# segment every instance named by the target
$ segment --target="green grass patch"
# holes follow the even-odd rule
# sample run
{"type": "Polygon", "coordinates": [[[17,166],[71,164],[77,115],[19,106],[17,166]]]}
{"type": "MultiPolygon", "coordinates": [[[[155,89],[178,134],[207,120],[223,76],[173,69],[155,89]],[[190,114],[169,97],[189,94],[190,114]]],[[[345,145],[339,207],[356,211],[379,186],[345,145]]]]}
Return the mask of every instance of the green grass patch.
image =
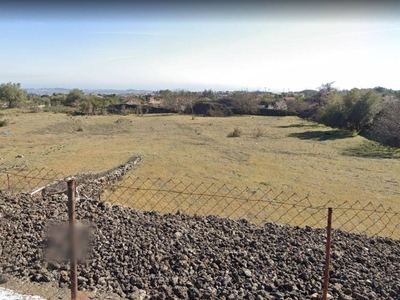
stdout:
{"type": "Polygon", "coordinates": [[[357,136],[357,132],[353,131],[341,130],[320,130],[316,131],[312,131],[298,132],[289,134],[288,137],[294,137],[298,138],[302,140],[316,140],[320,141],[333,140],[351,138],[357,136]]]}
{"type": "Polygon", "coordinates": [[[359,146],[347,148],[343,151],[343,155],[354,156],[369,158],[389,158],[400,159],[400,148],[395,148],[383,145],[376,142],[370,141],[363,141],[359,146]]]}

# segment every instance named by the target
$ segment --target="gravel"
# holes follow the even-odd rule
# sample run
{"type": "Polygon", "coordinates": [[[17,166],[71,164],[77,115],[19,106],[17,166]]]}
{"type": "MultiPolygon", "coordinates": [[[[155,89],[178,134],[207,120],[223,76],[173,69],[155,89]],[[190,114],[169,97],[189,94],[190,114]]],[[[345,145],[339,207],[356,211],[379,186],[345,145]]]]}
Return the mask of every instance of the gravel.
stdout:
{"type": "MultiPolygon", "coordinates": [[[[79,247],[78,281],[80,290],[89,291],[99,299],[115,299],[119,298],[138,299],[196,299],[200,298],[219,299],[319,299],[322,290],[326,235],[324,230],[284,226],[268,223],[263,226],[257,226],[245,220],[238,221],[211,216],[205,217],[176,214],[161,215],[155,212],[139,212],[129,208],[96,201],[105,184],[117,181],[142,159],[140,155],[111,171],[100,175],[79,175],[77,187],[78,199],[76,207],[77,211],[79,247]]],[[[33,282],[65,288],[69,283],[69,271],[67,258],[67,199],[64,194],[65,182],[58,181],[47,185],[40,195],[21,194],[14,196],[0,195],[0,250],[1,260],[0,273],[28,279],[33,282]]],[[[400,299],[400,242],[386,238],[364,236],[335,231],[333,235],[332,256],[330,270],[330,299],[400,299]]]]}
{"type": "MultiPolygon", "coordinates": [[[[85,260],[80,261],[78,267],[78,281],[80,290],[99,291],[118,294],[120,298],[137,299],[168,299],[172,298],[191,299],[207,298],[230,299],[318,299],[322,291],[326,236],[324,230],[284,226],[268,223],[263,226],[257,226],[245,220],[238,221],[211,216],[206,217],[177,214],[161,215],[155,212],[139,212],[129,208],[83,198],[77,202],[77,218],[84,225],[90,226],[89,245],[85,260]]],[[[1,229],[0,252],[2,260],[0,272],[19,277],[25,277],[36,282],[53,282],[61,287],[68,286],[68,263],[64,260],[49,259],[50,240],[49,235],[50,229],[61,224],[67,224],[66,195],[56,195],[33,199],[25,193],[17,196],[0,196],[0,223],[1,229]]],[[[400,242],[386,238],[365,236],[335,231],[333,235],[330,288],[329,293],[333,299],[400,299],[400,242]]]]}

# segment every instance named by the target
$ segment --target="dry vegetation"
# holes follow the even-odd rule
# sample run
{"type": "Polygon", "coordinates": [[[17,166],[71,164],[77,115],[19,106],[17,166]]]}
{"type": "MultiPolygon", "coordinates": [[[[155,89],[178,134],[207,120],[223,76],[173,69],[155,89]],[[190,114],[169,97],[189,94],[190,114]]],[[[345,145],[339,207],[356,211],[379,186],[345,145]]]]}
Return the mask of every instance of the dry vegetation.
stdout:
{"type": "Polygon", "coordinates": [[[2,128],[10,133],[6,136],[1,131],[0,156],[4,158],[1,162],[8,165],[25,163],[30,167],[51,168],[66,175],[89,171],[98,172],[113,168],[135,154],[142,154],[146,157],[135,169],[133,176],[181,180],[188,183],[212,182],[225,183],[232,186],[280,190],[295,192],[300,196],[310,194],[310,199],[317,204],[331,200],[339,204],[346,200],[351,202],[360,201],[366,203],[370,201],[397,209],[400,197],[399,173],[400,175],[400,151],[377,146],[359,136],[354,136],[293,117],[264,117],[252,116],[221,118],[205,118],[199,117],[194,120],[189,116],[176,115],[114,116],[72,117],[63,114],[41,113],[19,114],[15,111],[10,111],[3,117],[8,120],[8,125],[2,128]],[[240,137],[228,139],[227,135],[235,126],[241,130],[240,137]],[[263,135],[255,137],[256,128],[262,128],[263,135]],[[24,158],[16,158],[20,153],[24,158]]]}

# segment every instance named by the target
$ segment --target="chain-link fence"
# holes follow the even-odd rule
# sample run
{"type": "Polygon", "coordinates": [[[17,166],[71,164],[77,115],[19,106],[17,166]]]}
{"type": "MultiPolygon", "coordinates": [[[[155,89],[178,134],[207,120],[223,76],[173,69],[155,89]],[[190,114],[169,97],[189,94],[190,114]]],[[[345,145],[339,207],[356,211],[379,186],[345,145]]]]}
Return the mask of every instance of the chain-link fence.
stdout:
{"type": "Polygon", "coordinates": [[[385,208],[383,204],[376,205],[371,202],[366,203],[345,201],[338,206],[331,202],[320,203],[309,196],[304,197],[297,194],[269,189],[264,190],[260,188],[253,189],[232,187],[224,184],[186,183],[180,181],[156,179],[146,179],[134,177],[127,177],[104,186],[100,198],[105,201],[117,204],[130,206],[136,209],[147,211],[156,211],[162,213],[172,213],[181,212],[185,214],[206,216],[211,215],[216,215],[223,218],[246,219],[256,224],[261,225],[266,222],[303,227],[308,226],[315,228],[324,228],[326,224],[326,212],[329,207],[333,207],[334,219],[333,227],[347,232],[360,233],[390,237],[396,239],[400,239],[400,213],[389,208],[385,208]]]}
{"type": "MultiPolygon", "coordinates": [[[[208,216],[216,216],[228,222],[232,220],[247,220],[253,236],[269,224],[291,225],[290,230],[300,230],[300,235],[310,235],[317,244],[315,250],[319,258],[312,262],[323,272],[323,267],[318,260],[325,261],[325,249],[321,239],[322,229],[326,227],[329,207],[333,211],[332,226],[334,230],[333,244],[343,238],[339,232],[363,234],[396,240],[400,239],[400,212],[380,204],[345,201],[339,205],[329,202],[322,203],[311,197],[270,189],[239,188],[217,183],[192,183],[173,180],[151,179],[129,176],[129,171],[141,158],[134,158],[126,164],[103,174],[82,174],[74,177],[77,206],[77,219],[81,222],[86,220],[97,224],[95,243],[90,247],[89,252],[95,248],[93,261],[97,261],[101,265],[105,260],[105,265],[97,267],[94,263],[82,262],[78,263],[77,286],[81,292],[80,297],[93,297],[93,287],[103,286],[111,289],[105,294],[95,294],[97,298],[107,297],[116,298],[133,294],[140,298],[141,293],[147,286],[131,276],[127,270],[133,270],[144,268],[139,278],[148,276],[149,285],[155,284],[150,274],[159,272],[152,267],[147,275],[147,264],[130,269],[132,257],[127,257],[129,246],[141,251],[147,246],[152,248],[151,241],[145,242],[142,235],[126,239],[125,235],[132,234],[132,230],[140,232],[141,228],[138,224],[142,222],[151,234],[158,231],[162,227],[153,228],[148,218],[156,222],[160,222],[158,215],[165,216],[169,221],[172,215],[187,216],[198,222],[209,222],[222,225],[208,216]],[[142,220],[132,228],[126,229],[126,223],[133,224],[132,219],[142,220]],[[118,270],[104,270],[115,264],[121,264],[118,270]],[[138,249],[131,241],[144,244],[138,249]],[[107,206],[108,202],[118,206],[107,206]],[[126,241],[118,245],[120,239],[126,241]],[[124,207],[134,208],[128,211],[124,207]]],[[[10,168],[0,168],[0,195],[6,200],[0,201],[0,213],[4,221],[2,248],[11,250],[14,242],[16,247],[24,247],[21,241],[25,231],[37,233],[48,223],[68,219],[67,192],[66,175],[44,169],[31,169],[21,166],[10,168]],[[29,219],[32,224],[25,228],[24,222],[29,219]]],[[[69,299],[70,293],[65,289],[70,286],[69,274],[70,270],[68,261],[55,263],[43,258],[43,248],[48,246],[47,242],[39,242],[41,250],[33,253],[24,250],[29,258],[37,261],[32,267],[30,262],[24,262],[24,257],[13,258],[2,263],[2,272],[12,274],[11,279],[7,282],[20,282],[18,278],[28,277],[32,281],[48,286],[48,292],[37,293],[48,299],[69,299]],[[25,273],[19,264],[30,266],[25,273]]],[[[173,293],[177,298],[194,297],[188,289],[185,293],[173,289],[173,293]]],[[[339,264],[341,251],[335,251],[330,268],[339,264]]],[[[28,236],[29,241],[46,241],[46,236],[40,235],[33,237],[28,236]]],[[[23,290],[15,283],[8,286],[32,295],[32,288],[23,290]]],[[[157,260],[150,250],[142,254],[152,260],[157,260]]],[[[308,254],[298,255],[295,262],[302,261],[308,254]]],[[[173,237],[183,235],[174,228],[173,237]]],[[[326,268],[325,278],[333,271],[326,268]]],[[[170,234],[163,229],[161,236],[170,234]]],[[[308,278],[309,275],[301,273],[300,277],[308,278]]],[[[392,288],[389,293],[396,293],[396,288],[392,288]]],[[[182,216],[172,222],[181,222],[182,216]]],[[[364,259],[355,258],[357,264],[364,259]]],[[[161,292],[168,296],[168,289],[161,292]]],[[[282,293],[294,292],[283,289],[282,293]]],[[[60,247],[70,247],[71,243],[60,247]]],[[[140,256],[135,262],[140,264],[140,256]]],[[[244,277],[250,276],[246,270],[244,277]]],[[[31,283],[20,286],[28,287],[31,283]]],[[[358,292],[352,296],[362,295],[358,292]]]]}
{"type": "MultiPolygon", "coordinates": [[[[194,183],[172,180],[140,178],[126,175],[127,170],[116,169],[113,173],[105,173],[100,175],[86,174],[76,176],[78,183],[81,187],[78,191],[80,197],[93,198],[115,204],[128,206],[138,210],[159,212],[163,214],[180,212],[185,214],[206,216],[213,215],[225,218],[245,219],[260,225],[266,222],[305,227],[322,228],[326,226],[326,212],[329,207],[333,208],[333,229],[340,229],[347,232],[382,236],[400,240],[400,212],[381,203],[377,204],[373,201],[364,202],[345,200],[339,205],[332,202],[322,202],[309,196],[303,196],[293,193],[271,189],[251,188],[240,188],[223,184],[213,183],[194,183]]],[[[21,192],[28,192],[32,194],[50,195],[65,192],[66,184],[63,179],[66,175],[52,170],[40,169],[29,169],[25,167],[3,170],[0,174],[0,190],[13,194],[21,192]]]]}

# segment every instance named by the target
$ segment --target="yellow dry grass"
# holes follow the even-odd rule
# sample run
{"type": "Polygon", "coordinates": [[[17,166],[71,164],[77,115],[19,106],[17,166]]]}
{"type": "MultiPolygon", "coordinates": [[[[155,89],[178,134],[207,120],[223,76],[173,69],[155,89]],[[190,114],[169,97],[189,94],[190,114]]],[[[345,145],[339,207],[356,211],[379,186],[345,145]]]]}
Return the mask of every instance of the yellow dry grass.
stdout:
{"type": "MultiPolygon", "coordinates": [[[[312,205],[322,205],[329,201],[335,206],[347,201],[351,203],[360,202],[362,206],[370,202],[392,208],[396,211],[400,211],[400,163],[400,152],[384,149],[396,158],[383,158],[374,150],[375,157],[364,156],[371,147],[363,137],[333,131],[329,128],[292,117],[241,116],[226,118],[208,118],[198,117],[192,121],[190,116],[175,115],[115,116],[71,117],[63,114],[43,113],[18,114],[14,111],[3,117],[9,119],[9,125],[3,129],[10,133],[0,137],[0,156],[5,158],[2,162],[8,165],[25,163],[31,169],[45,167],[68,175],[90,171],[99,172],[113,168],[135,155],[143,154],[144,158],[131,173],[131,177],[172,179],[186,183],[224,184],[241,189],[247,186],[254,190],[258,188],[267,191],[272,188],[276,192],[283,191],[288,195],[296,193],[299,199],[308,195],[312,205]],[[237,127],[242,131],[241,137],[227,138],[227,134],[237,127]],[[20,153],[25,158],[15,158],[20,153]]],[[[152,209],[150,200],[143,198],[143,204],[132,200],[124,203],[139,208],[152,209]]],[[[241,204],[233,203],[228,207],[223,203],[221,215],[228,214],[227,210],[235,211],[241,204]]],[[[246,212],[245,208],[251,204],[245,204],[240,210],[246,212]]],[[[172,208],[166,206],[164,213],[172,208]]],[[[197,212],[192,210],[187,213],[197,212]]]]}

